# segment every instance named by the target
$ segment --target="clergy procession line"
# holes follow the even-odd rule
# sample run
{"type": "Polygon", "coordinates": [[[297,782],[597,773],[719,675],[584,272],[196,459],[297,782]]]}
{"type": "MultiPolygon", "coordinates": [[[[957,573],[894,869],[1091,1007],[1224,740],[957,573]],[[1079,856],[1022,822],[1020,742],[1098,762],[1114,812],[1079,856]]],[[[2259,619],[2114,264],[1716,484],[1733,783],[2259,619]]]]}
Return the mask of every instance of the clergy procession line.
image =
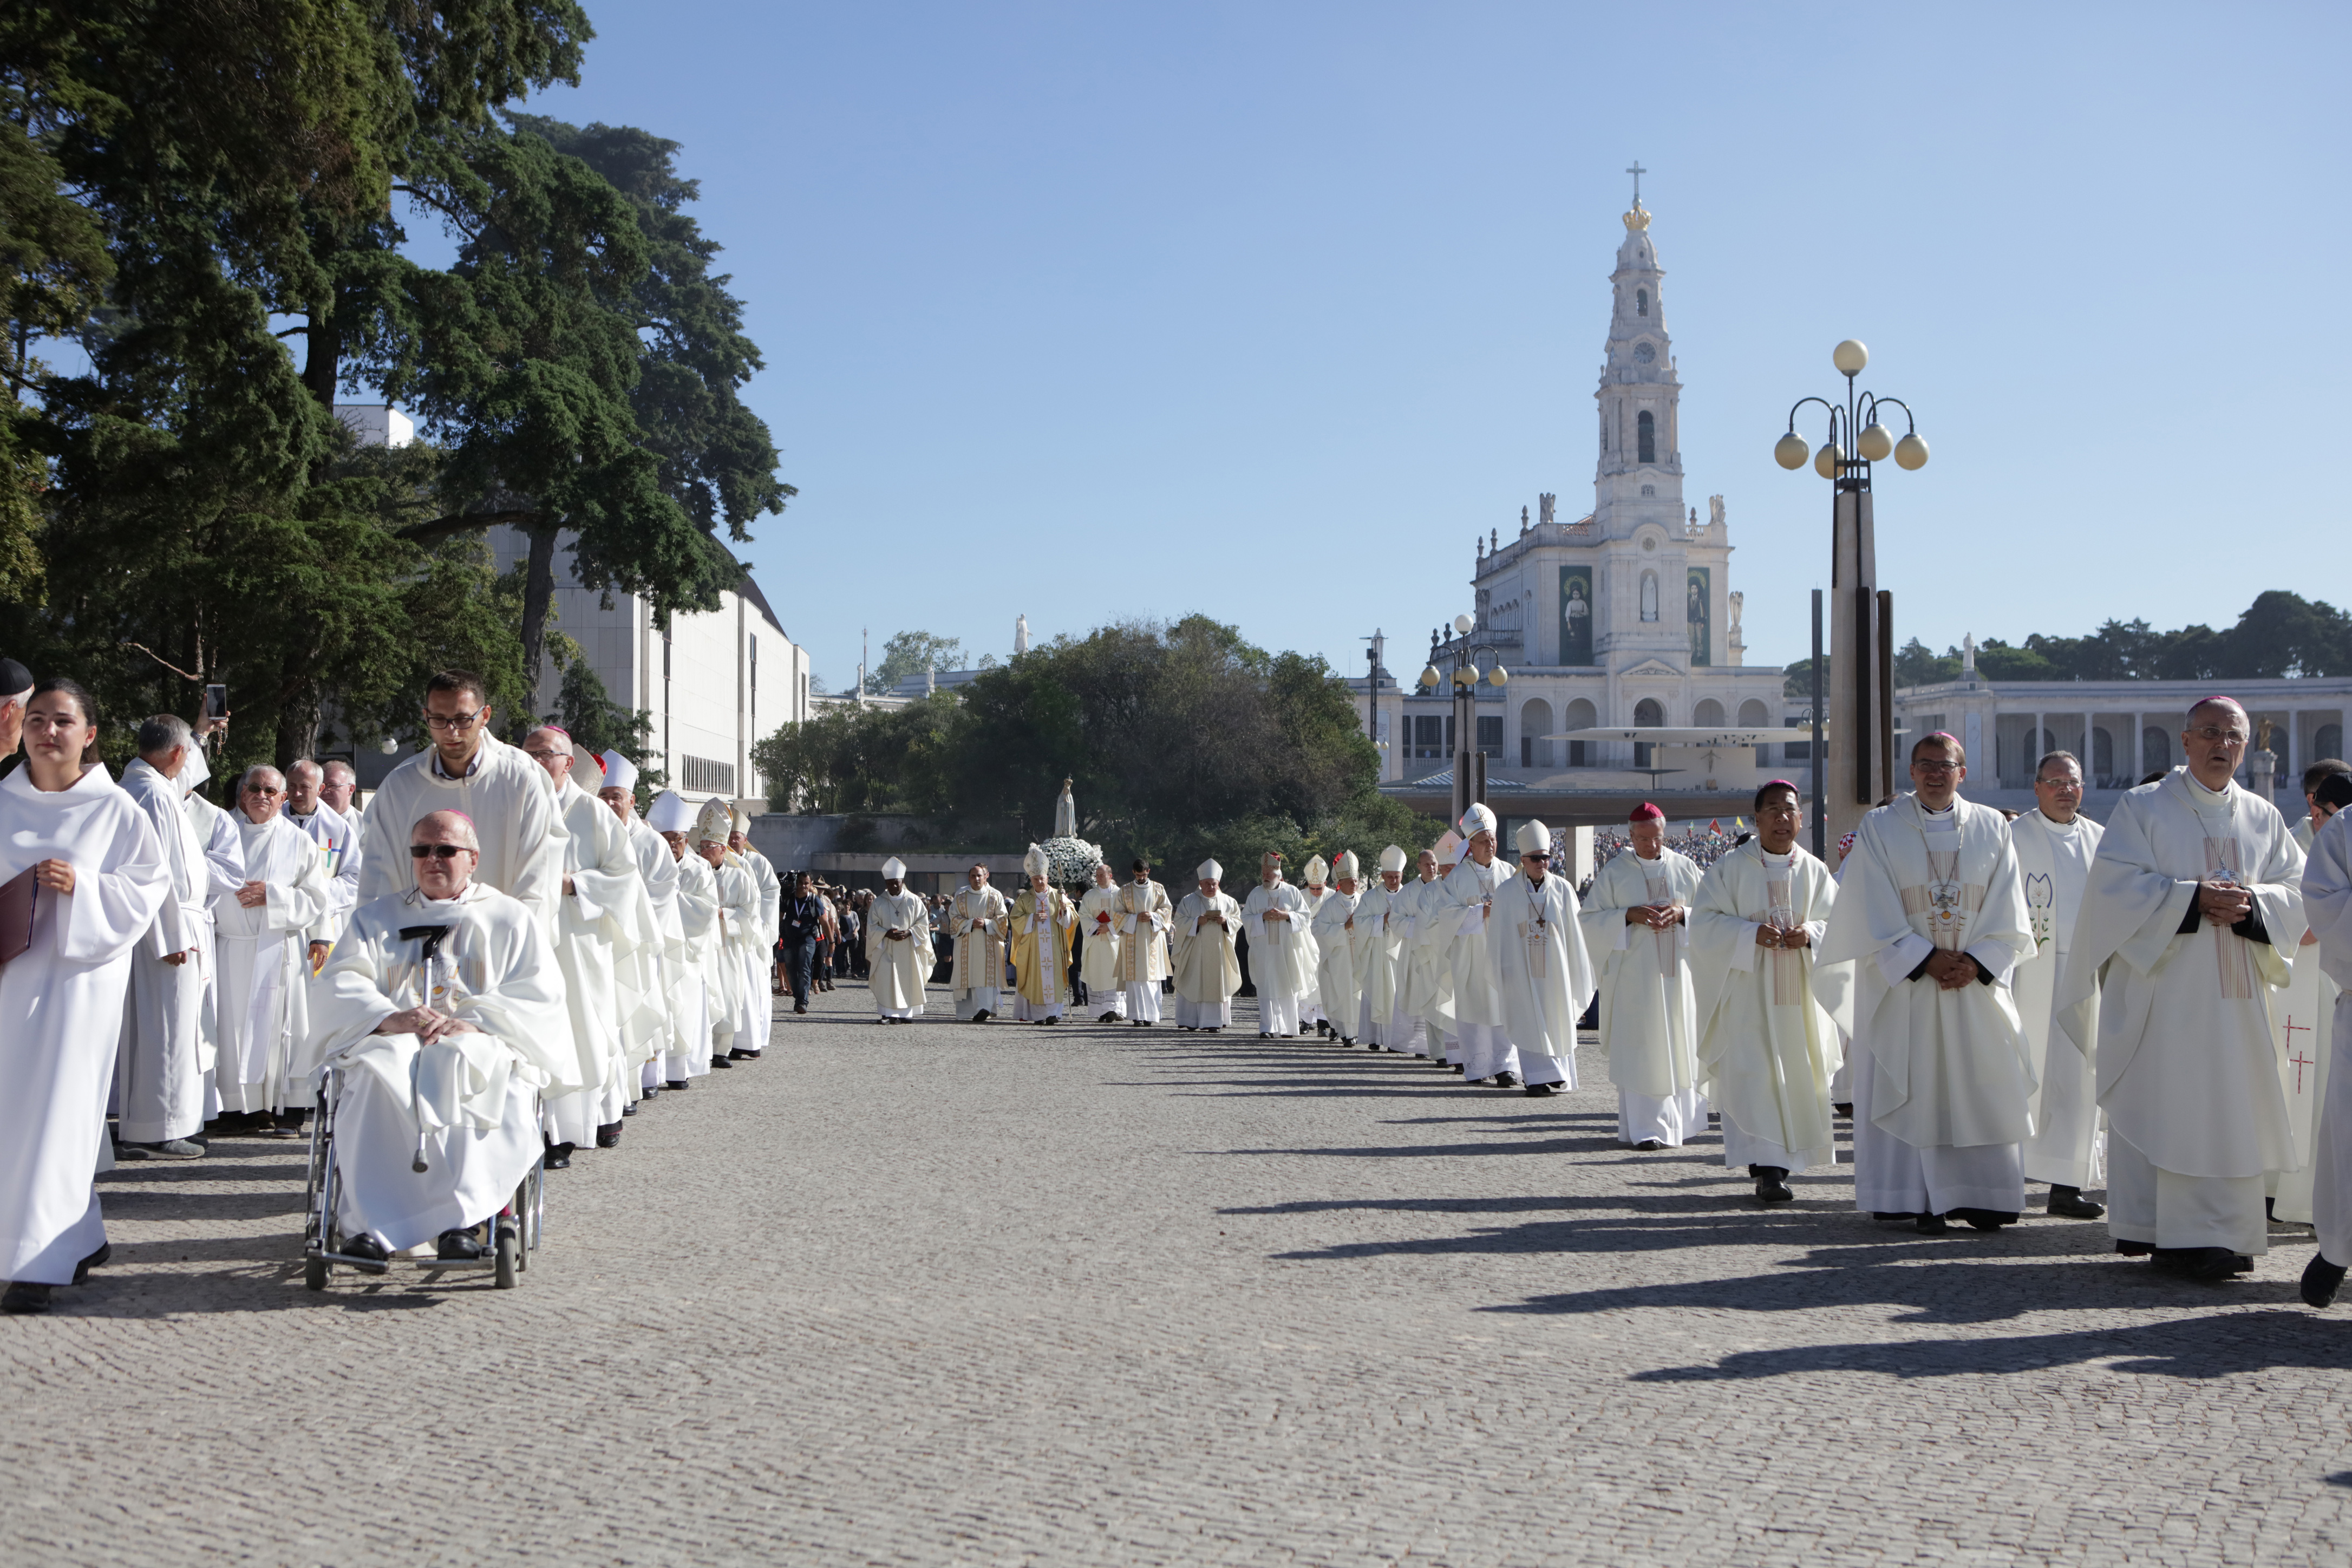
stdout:
{"type": "MultiPolygon", "coordinates": [[[[1520,827],[1508,863],[1483,804],[1416,858],[1390,844],[1368,885],[1353,851],[1289,884],[1274,852],[1241,902],[1212,858],[1173,903],[1142,860],[1070,900],[1032,845],[1024,889],[1008,901],[979,865],[942,910],[955,1016],[1055,1024],[1069,1008],[1150,1027],[1171,991],[1177,1029],[1215,1034],[1231,1027],[1247,952],[1263,1038],[1312,1036],[1427,1059],[1469,1082],[1548,1098],[1575,1088],[1578,1023],[1594,1001],[1623,1143],[1644,1152],[1683,1145],[1719,1119],[1727,1166],[1744,1167],[1761,1205],[1790,1202],[1790,1174],[1835,1162],[1835,1119],[1851,1118],[1856,1208],[1933,1234],[2018,1222],[2028,1180],[2050,1184],[2050,1214],[2107,1220],[2117,1252],[2213,1282],[2250,1270],[2277,1217],[2316,1228],[2304,1299],[2327,1306],[2352,1260],[2352,1079],[2331,1078],[2328,1029],[2298,1054],[2275,1044],[2273,1007],[2290,993],[2309,1017],[2352,978],[2352,768],[2325,763],[2306,775],[2311,819],[2294,828],[2233,779],[2249,737],[2243,707],[2212,697],[2187,715],[2184,764],[2126,794],[2105,829],[2080,816],[2081,764],[2063,751],[2040,761],[2036,810],[2018,817],[1964,800],[1965,749],[1940,732],[1912,746],[1913,790],[1865,816],[1833,870],[1799,845],[1800,791],[1777,780],[1756,794],[1757,831],[1705,868],[1665,845],[1664,813],[1646,804],[1580,898],[1539,821],[1520,827]],[[2105,1168],[2111,1211],[2082,1197],[2105,1168]]],[[[26,756],[0,783],[0,1224],[9,1312],[37,1311],[108,1256],[94,1176],[120,1158],[198,1158],[198,1131],[312,1140],[311,1285],[335,1266],[496,1267],[504,1284],[530,1236],[537,1179],[586,1144],[612,1149],[642,1104],[763,1053],[778,939],[818,921],[805,877],[791,900],[727,803],[662,795],[638,817],[633,765],[544,725],[515,747],[495,738],[482,682],[460,670],[435,676],[423,700],[430,742],[358,808],[347,771],[247,769],[227,813],[204,800],[200,737],[176,716],[148,719],[120,784],[93,756],[99,715],[81,687],[0,660],[0,757],[26,756]]],[[[861,925],[877,1023],[917,1020],[935,963],[931,910],[891,859],[861,925]]]]}

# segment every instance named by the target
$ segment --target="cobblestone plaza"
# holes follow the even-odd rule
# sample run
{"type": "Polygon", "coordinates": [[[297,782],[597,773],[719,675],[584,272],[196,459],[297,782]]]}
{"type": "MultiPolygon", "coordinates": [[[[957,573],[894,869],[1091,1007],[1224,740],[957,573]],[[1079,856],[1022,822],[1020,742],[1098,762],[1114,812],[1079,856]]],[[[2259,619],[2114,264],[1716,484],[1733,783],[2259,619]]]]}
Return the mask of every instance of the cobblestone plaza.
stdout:
{"type": "Polygon", "coordinates": [[[2313,1314],[2294,1300],[2308,1233],[2282,1231],[2252,1276],[2218,1288],[2169,1279],[2113,1255],[2104,1226],[2032,1216],[2009,1232],[1927,1237],[1853,1213],[1849,1168],[1797,1178],[1798,1203],[1766,1214],[1721,1167],[1718,1140],[1646,1156],[1620,1149],[1601,1062],[1587,1048],[1582,1092],[1549,1101],[1468,1087],[1421,1062],[1233,1031],[952,1025],[873,1028],[863,992],[845,985],[804,1019],[781,1018],[768,1058],[663,1097],[629,1122],[624,1147],[550,1175],[550,1240],[517,1291],[341,1274],[325,1296],[301,1285],[299,1147],[223,1140],[199,1163],[128,1167],[102,1182],[114,1260],[45,1317],[0,1324],[5,1525],[16,1562],[1052,1563],[2342,1563],[2352,1551],[2352,1312],[2313,1314]]]}

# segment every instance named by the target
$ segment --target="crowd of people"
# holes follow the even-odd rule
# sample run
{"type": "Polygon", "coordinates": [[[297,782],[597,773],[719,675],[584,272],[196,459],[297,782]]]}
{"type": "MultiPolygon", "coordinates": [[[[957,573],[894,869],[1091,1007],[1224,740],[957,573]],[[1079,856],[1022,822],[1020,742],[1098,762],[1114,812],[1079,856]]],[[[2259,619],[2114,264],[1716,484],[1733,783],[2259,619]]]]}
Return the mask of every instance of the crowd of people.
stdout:
{"type": "Polygon", "coordinates": [[[222,808],[207,799],[205,736],[173,714],[144,720],[120,782],[95,757],[100,716],[88,691],[0,664],[0,1265],[8,1312],[37,1311],[109,1256],[94,1178],[119,1160],[199,1159],[215,1137],[301,1138],[331,1095],[334,1257],[376,1273],[396,1258],[475,1260],[509,1233],[521,1176],[621,1142],[628,1117],[766,1051],[777,994],[805,1014],[810,994],[862,976],[881,1026],[914,1023],[942,980],[957,1021],[1159,1025],[1213,1035],[1233,1027],[1246,963],[1259,1039],[1311,1037],[1423,1059],[1469,1083],[1549,1098],[1577,1088],[1578,1025],[1591,1008],[1628,1148],[1673,1149],[1719,1123],[1725,1157],[1766,1206],[1792,1200],[1791,1174],[1834,1163],[1837,1121],[1851,1125],[1855,1206],[1929,1235],[2017,1224],[2033,1181],[2054,1216],[2106,1220],[2117,1251],[2206,1281],[2248,1271],[2281,1219],[2315,1227],[2304,1298],[2328,1305],[2352,1261],[2352,1081],[2330,1077],[2331,1015],[2352,970],[2352,769],[2321,763],[2305,775],[2307,817],[2294,826],[2234,781],[2249,736],[2245,710],[2224,697],[2198,703],[2182,731],[2188,763],[2126,795],[2104,828],[2081,816],[2082,766],[2063,751],[2040,760],[2034,812],[2011,815],[1968,801],[1962,743],[1933,733],[1910,750],[1911,790],[1864,816],[1832,868],[1799,845],[1800,792],[1782,781],[1757,792],[1753,831],[1668,837],[1663,812],[1644,805],[1585,888],[1571,886],[1544,823],[1521,826],[1507,855],[1483,804],[1428,848],[1309,860],[1296,885],[1271,851],[1238,900],[1213,858],[1174,898],[1140,859],[1071,898],[1034,845],[1009,900],[976,863],[952,895],[918,896],[893,858],[877,892],[776,873],[730,803],[660,793],[640,816],[635,765],[547,725],[500,742],[481,680],[457,670],[431,679],[421,715],[430,741],[362,805],[341,764],[247,768],[222,808]]]}

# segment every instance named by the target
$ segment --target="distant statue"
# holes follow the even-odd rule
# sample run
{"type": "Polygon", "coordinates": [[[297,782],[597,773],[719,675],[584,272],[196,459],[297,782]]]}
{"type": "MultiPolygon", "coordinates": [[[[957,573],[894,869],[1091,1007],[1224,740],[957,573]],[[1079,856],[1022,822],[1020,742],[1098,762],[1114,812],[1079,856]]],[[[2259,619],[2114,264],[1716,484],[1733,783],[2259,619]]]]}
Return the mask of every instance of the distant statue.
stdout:
{"type": "Polygon", "coordinates": [[[1539,508],[1538,518],[1540,524],[1550,525],[1556,521],[1555,510],[1556,503],[1556,496],[1551,493],[1541,493],[1538,499],[1539,508]]]}
{"type": "Polygon", "coordinates": [[[2270,743],[2271,738],[2276,727],[2273,721],[2268,719],[2258,721],[2256,741],[2254,750],[2268,752],[2271,749],[2270,743]]]}
{"type": "Polygon", "coordinates": [[[1972,676],[1976,673],[1976,654],[1978,646],[1972,633],[1964,635],[1962,645],[1962,675],[1972,676]]]}
{"type": "Polygon", "coordinates": [[[1725,505],[1724,498],[1721,494],[1709,497],[1710,508],[1710,528],[1720,530],[1726,526],[1725,505]]]}
{"type": "Polygon", "coordinates": [[[1688,523],[1691,530],[1696,531],[1698,527],[1697,516],[1696,507],[1689,508],[1688,523]]]}
{"type": "Polygon", "coordinates": [[[1024,655],[1029,651],[1030,642],[1029,628],[1024,613],[1016,616],[1016,623],[1013,650],[1016,656],[1024,655]]]}
{"type": "Polygon", "coordinates": [[[1494,551],[1499,551],[1499,530],[1490,530],[1490,549],[1494,551]]]}
{"type": "Polygon", "coordinates": [[[1519,531],[1521,536],[1525,536],[1529,531],[1529,509],[1523,505],[1521,514],[1519,531]]]}
{"type": "Polygon", "coordinates": [[[1739,591],[1732,591],[1727,596],[1729,624],[1729,639],[1736,645],[1741,641],[1741,618],[1744,603],[1744,594],[1739,591]]]}
{"type": "Polygon", "coordinates": [[[1054,837],[1057,838],[1075,838],[1077,832],[1071,778],[1066,777],[1055,806],[1054,837]]]}

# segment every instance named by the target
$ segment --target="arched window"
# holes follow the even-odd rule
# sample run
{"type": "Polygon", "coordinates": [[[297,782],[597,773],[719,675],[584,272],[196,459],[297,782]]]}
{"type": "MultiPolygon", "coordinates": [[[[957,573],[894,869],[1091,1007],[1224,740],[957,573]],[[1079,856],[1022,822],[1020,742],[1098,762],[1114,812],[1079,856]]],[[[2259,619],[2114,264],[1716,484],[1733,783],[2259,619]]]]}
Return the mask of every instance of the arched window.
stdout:
{"type": "MultiPolygon", "coordinates": [[[[1634,710],[1634,727],[1639,728],[1657,728],[1664,725],[1664,715],[1662,704],[1653,699],[1643,699],[1636,704],[1634,710]]],[[[1635,768],[1646,768],[1652,765],[1654,746],[1647,742],[1636,742],[1635,749],[1635,768]]]]}
{"type": "Polygon", "coordinates": [[[1659,587],[1656,574],[1644,571],[1640,583],[1640,619],[1643,622],[1656,622],[1659,618],[1659,587]]]}
{"type": "MultiPolygon", "coordinates": [[[[1598,724],[1597,710],[1591,701],[1577,698],[1566,706],[1561,728],[1569,731],[1595,728],[1598,724]]],[[[1587,742],[1571,740],[1568,744],[1567,766],[1580,767],[1591,765],[1591,752],[1587,742]]]]}
{"type": "Polygon", "coordinates": [[[1693,726],[1699,728],[1722,728],[1725,721],[1725,711],[1721,703],[1713,698],[1700,700],[1695,706],[1692,716],[1693,726]]]}
{"type": "Polygon", "coordinates": [[[2342,760],[2343,743],[2343,731],[2340,724],[2326,724],[2319,727],[2314,733],[2313,761],[2342,760]]]}
{"type": "Polygon", "coordinates": [[[2143,730],[2141,769],[2143,773],[2168,771],[2170,766],[2170,737],[2162,726],[2151,725],[2143,730]]]}
{"type": "Polygon", "coordinates": [[[1646,317],[1649,313],[1649,298],[1646,288],[1636,289],[1637,316],[1646,317]]]}
{"type": "Polygon", "coordinates": [[[1546,738],[1551,731],[1551,709],[1548,702],[1539,699],[1530,699],[1522,705],[1520,715],[1520,763],[1522,767],[1552,766],[1555,744],[1546,738]]]}
{"type": "MultiPolygon", "coordinates": [[[[1745,730],[1759,730],[1772,727],[1769,710],[1760,700],[1749,699],[1742,703],[1738,716],[1738,725],[1745,730]]],[[[1755,747],[1756,763],[1759,768],[1769,768],[1771,762],[1769,743],[1764,743],[1755,747]]]]}
{"type": "Polygon", "coordinates": [[[1643,410],[1637,416],[1637,457],[1639,462],[1648,464],[1656,462],[1655,419],[1650,411],[1643,410]]]}
{"type": "Polygon", "coordinates": [[[2094,787],[2105,787],[2105,781],[2112,776],[2115,771],[2113,739],[2108,730],[2103,727],[2095,727],[2092,738],[2094,787]]]}

